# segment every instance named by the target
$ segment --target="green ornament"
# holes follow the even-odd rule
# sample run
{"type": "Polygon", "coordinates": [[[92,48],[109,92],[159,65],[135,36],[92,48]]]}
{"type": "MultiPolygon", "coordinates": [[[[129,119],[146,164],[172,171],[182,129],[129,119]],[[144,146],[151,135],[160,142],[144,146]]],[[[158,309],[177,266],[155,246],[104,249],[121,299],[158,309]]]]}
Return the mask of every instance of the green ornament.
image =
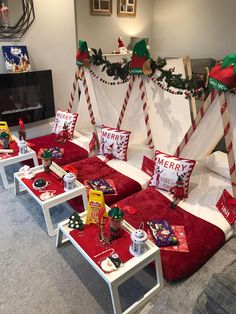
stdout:
{"type": "Polygon", "coordinates": [[[2,133],[1,131],[0,138],[4,138],[5,139],[9,138],[9,136],[7,132],[3,131],[2,133]]]}

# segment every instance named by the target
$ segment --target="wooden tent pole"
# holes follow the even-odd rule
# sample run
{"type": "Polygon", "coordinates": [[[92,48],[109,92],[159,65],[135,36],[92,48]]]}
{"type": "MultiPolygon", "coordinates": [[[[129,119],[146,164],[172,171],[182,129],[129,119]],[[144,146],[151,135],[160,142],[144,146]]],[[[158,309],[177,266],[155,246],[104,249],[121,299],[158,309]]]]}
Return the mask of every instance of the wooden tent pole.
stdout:
{"type": "MultiPolygon", "coordinates": [[[[187,74],[187,78],[190,79],[192,78],[192,73],[191,60],[189,56],[187,55],[183,58],[186,74],[187,74]]],[[[196,101],[195,97],[191,96],[190,99],[190,100],[191,109],[192,113],[194,119],[197,115],[197,110],[196,101]]]]}

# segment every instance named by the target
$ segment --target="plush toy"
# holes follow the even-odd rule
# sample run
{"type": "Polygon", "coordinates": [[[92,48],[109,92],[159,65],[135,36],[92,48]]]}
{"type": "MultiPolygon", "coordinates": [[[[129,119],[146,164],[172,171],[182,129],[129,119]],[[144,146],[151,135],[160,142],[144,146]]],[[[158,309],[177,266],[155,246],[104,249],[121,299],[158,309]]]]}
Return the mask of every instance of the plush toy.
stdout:
{"type": "Polygon", "coordinates": [[[170,189],[170,193],[173,194],[173,201],[171,203],[171,208],[175,208],[178,204],[179,202],[185,198],[185,191],[184,187],[183,178],[182,176],[178,176],[178,179],[175,186],[170,189]]]}
{"type": "Polygon", "coordinates": [[[2,148],[5,149],[9,149],[10,145],[10,143],[9,136],[7,132],[4,131],[0,133],[0,140],[2,144],[2,148]]]}
{"type": "Polygon", "coordinates": [[[210,87],[219,91],[223,91],[225,92],[234,88],[236,88],[236,54],[229,54],[224,57],[223,60],[214,67],[212,69],[209,74],[209,87],[210,87]]]}
{"type": "Polygon", "coordinates": [[[122,37],[118,37],[118,45],[119,53],[122,54],[127,53],[127,49],[126,49],[124,44],[123,39],[122,37]]]}
{"type": "Polygon", "coordinates": [[[58,142],[65,143],[69,138],[70,140],[70,134],[68,130],[68,127],[66,123],[64,123],[63,130],[57,134],[56,139],[58,142]]]}
{"type": "Polygon", "coordinates": [[[145,39],[142,40],[136,43],[133,49],[133,53],[132,58],[130,65],[130,70],[131,74],[136,74],[140,75],[143,74],[148,75],[152,73],[152,71],[150,65],[150,55],[148,50],[147,47],[145,39]]]}
{"type": "Polygon", "coordinates": [[[88,50],[87,43],[86,41],[79,40],[79,46],[76,57],[76,63],[78,66],[82,66],[89,67],[90,63],[90,58],[88,50]]]}

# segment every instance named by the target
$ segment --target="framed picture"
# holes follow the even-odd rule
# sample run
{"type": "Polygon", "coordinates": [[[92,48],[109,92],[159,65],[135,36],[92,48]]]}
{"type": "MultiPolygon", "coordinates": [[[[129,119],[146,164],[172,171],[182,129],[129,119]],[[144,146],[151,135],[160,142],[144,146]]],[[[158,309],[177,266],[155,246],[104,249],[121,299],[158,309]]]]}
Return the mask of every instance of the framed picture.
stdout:
{"type": "Polygon", "coordinates": [[[90,11],[91,15],[111,15],[112,13],[112,0],[90,0],[90,11]]]}
{"type": "Polygon", "coordinates": [[[132,17],[136,16],[136,12],[137,0],[117,0],[117,15],[121,17],[132,17]]]}

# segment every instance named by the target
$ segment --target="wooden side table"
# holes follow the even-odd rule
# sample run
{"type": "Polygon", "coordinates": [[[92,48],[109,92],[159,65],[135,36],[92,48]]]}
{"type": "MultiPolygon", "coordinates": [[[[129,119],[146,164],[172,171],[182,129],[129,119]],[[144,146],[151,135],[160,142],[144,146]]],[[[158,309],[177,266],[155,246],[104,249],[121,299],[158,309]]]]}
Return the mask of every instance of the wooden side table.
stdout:
{"type": "MultiPolygon", "coordinates": [[[[133,257],[131,259],[124,263],[124,265],[115,271],[109,273],[105,273],[97,264],[87,253],[75,240],[70,234],[71,228],[68,227],[68,219],[58,224],[58,229],[56,245],[58,247],[62,246],[63,243],[70,241],[74,246],[87,261],[108,285],[109,287],[114,313],[118,314],[123,313],[134,313],[144,305],[161,290],[164,286],[161,263],[160,252],[159,248],[153,243],[149,239],[147,242],[147,250],[141,256],[133,257]],[[138,300],[127,309],[123,312],[122,312],[120,300],[119,289],[118,291],[119,286],[145,267],[152,262],[154,262],[156,273],[156,283],[154,287],[144,294],[142,298],[138,300]]],[[[123,226],[127,231],[131,233],[134,229],[131,225],[124,221],[123,226]]],[[[86,211],[79,215],[85,223],[86,215],[86,211]]],[[[129,249],[128,247],[123,249],[129,249]]]]}

